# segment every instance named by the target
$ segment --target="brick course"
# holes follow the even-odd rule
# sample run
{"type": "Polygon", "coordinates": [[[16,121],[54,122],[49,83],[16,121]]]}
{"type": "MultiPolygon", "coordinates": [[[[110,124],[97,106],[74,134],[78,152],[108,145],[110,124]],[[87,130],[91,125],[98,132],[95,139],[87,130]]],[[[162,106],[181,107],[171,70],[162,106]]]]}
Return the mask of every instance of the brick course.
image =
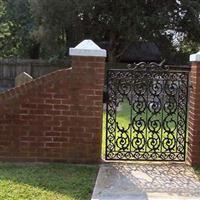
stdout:
{"type": "Polygon", "coordinates": [[[102,105],[102,101],[104,77],[105,58],[89,57],[72,57],[72,68],[59,70],[34,80],[21,86],[12,89],[0,95],[0,160],[9,161],[63,162],[80,163],[96,163],[100,162],[101,148],[102,105]]]}

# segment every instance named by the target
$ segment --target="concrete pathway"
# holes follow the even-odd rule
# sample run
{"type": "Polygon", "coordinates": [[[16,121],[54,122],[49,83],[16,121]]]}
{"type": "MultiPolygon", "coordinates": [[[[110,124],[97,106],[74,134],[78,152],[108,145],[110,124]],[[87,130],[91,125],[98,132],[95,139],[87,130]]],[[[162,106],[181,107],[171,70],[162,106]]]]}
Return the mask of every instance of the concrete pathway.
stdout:
{"type": "Polygon", "coordinates": [[[116,163],[114,164],[107,164],[101,165],[95,186],[92,197],[92,200],[200,200],[200,182],[198,178],[194,173],[192,168],[183,164],[121,164],[116,163]]]}

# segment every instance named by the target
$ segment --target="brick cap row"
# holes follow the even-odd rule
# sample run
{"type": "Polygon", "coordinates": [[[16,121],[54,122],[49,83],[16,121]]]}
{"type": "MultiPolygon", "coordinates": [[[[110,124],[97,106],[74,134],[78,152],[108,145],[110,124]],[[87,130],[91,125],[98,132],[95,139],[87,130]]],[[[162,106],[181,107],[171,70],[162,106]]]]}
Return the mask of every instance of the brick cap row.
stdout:
{"type": "Polygon", "coordinates": [[[96,57],[106,57],[107,55],[107,54],[106,50],[102,49],[91,40],[85,40],[80,43],[74,48],[70,48],[69,51],[69,55],[72,56],[79,56],[96,57]]]}

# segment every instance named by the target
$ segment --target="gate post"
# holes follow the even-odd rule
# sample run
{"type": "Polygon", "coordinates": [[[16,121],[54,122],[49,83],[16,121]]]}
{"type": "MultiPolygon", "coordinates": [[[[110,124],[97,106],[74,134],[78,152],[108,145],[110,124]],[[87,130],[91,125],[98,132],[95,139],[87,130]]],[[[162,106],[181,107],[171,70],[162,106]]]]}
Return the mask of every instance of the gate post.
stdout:
{"type": "Polygon", "coordinates": [[[72,82],[71,87],[72,105],[73,103],[71,110],[78,114],[74,120],[77,126],[77,129],[82,129],[77,135],[77,141],[81,143],[79,151],[81,151],[84,156],[80,155],[81,159],[81,163],[99,163],[101,159],[101,151],[102,129],[103,102],[103,95],[104,77],[105,65],[106,51],[97,46],[92,40],[84,40],[78,45],[74,48],[69,48],[69,54],[71,57],[71,63],[72,71],[71,78],[72,82]]]}
{"type": "Polygon", "coordinates": [[[188,147],[187,160],[189,164],[195,167],[200,167],[200,52],[198,52],[198,53],[190,55],[191,69],[191,73],[190,78],[192,86],[190,93],[189,116],[188,121],[189,119],[188,128],[188,136],[189,142],[188,147]]]}

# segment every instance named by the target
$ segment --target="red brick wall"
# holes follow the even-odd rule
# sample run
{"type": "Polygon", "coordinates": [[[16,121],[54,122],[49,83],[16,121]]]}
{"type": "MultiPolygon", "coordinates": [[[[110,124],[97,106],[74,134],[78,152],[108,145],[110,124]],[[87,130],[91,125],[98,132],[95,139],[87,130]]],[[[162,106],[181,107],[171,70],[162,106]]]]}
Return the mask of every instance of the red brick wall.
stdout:
{"type": "Polygon", "coordinates": [[[189,117],[188,129],[189,135],[188,155],[188,162],[193,166],[199,166],[200,168],[200,62],[194,62],[193,64],[192,62],[191,75],[191,79],[192,89],[190,95],[189,117]]]}
{"type": "Polygon", "coordinates": [[[65,69],[54,72],[19,87],[15,88],[0,95],[0,160],[11,161],[25,161],[58,162],[85,163],[96,163],[100,161],[101,149],[102,104],[102,98],[104,79],[104,73],[105,59],[94,57],[72,57],[72,69],[65,69]]]}

